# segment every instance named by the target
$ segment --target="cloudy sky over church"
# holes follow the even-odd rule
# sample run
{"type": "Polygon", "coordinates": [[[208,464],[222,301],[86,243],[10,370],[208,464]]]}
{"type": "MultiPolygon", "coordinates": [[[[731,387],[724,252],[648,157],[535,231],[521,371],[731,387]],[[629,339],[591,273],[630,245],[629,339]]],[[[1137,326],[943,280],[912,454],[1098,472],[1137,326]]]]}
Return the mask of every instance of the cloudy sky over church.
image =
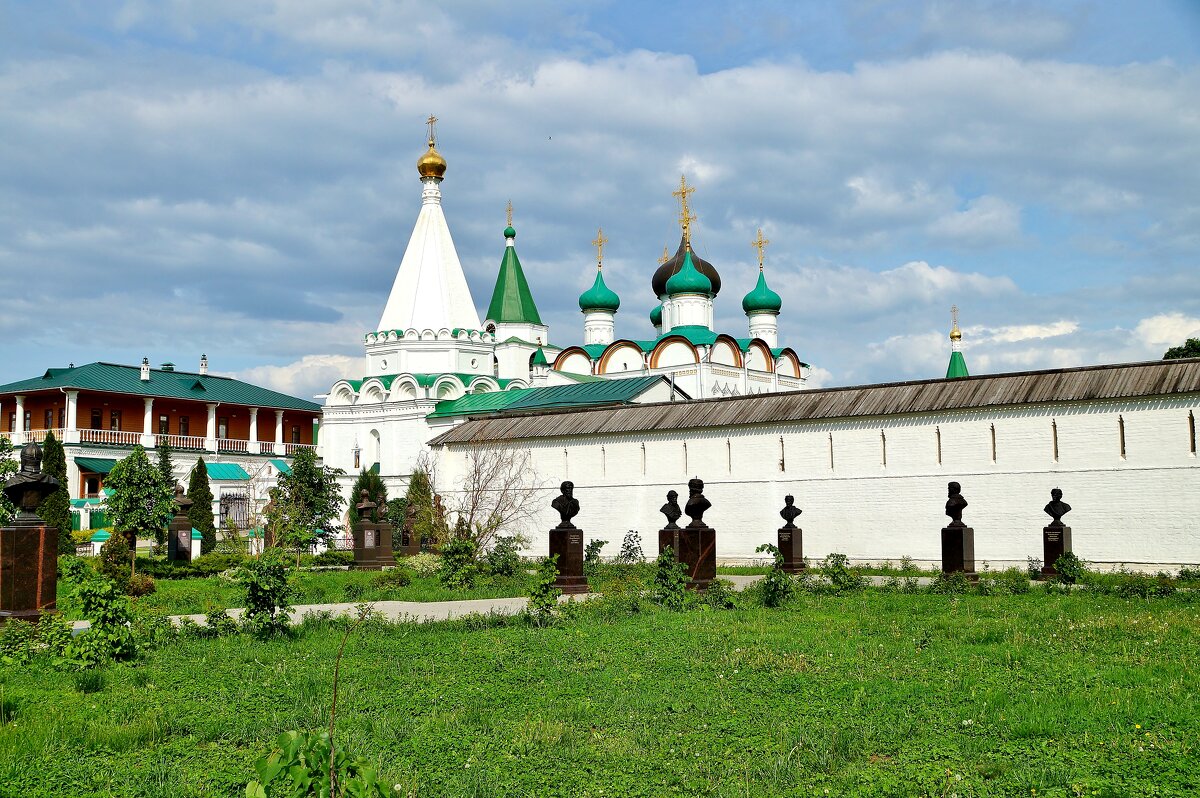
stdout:
{"type": "Polygon", "coordinates": [[[442,201],[477,307],[484,311],[504,249],[505,203],[511,199],[520,258],[555,345],[583,339],[577,296],[593,282],[595,229],[604,226],[606,283],[621,296],[617,336],[652,339],[650,277],[665,246],[674,252],[680,237],[674,191],[683,172],[695,187],[693,247],[722,273],[716,329],[746,335],[740,300],[756,279],[755,230],[764,229],[768,279],[783,298],[779,340],[813,366],[813,387],[941,376],[946,369],[951,303],[960,307],[965,352],[972,374],[1147,359],[1200,332],[1200,6],[1191,0],[748,2],[433,3],[362,0],[199,0],[98,2],[0,4],[0,383],[75,361],[196,363],[207,352],[214,369],[306,397],[324,391],[339,377],[361,375],[362,336],[378,321],[421,203],[415,161],[424,150],[425,116],[438,115],[439,150],[448,162],[442,201]]]}

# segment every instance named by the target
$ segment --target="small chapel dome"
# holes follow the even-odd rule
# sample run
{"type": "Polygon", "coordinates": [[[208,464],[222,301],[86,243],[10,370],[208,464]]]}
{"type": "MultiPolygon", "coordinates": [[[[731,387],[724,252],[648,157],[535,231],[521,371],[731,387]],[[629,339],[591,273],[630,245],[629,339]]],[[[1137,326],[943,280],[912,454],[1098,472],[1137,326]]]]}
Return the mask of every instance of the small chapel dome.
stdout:
{"type": "Polygon", "coordinates": [[[711,284],[711,292],[714,296],[720,293],[722,282],[719,274],[713,265],[700,257],[692,250],[690,243],[681,238],[677,252],[664,262],[657,268],[652,277],[652,288],[655,296],[660,298],[667,294],[666,285],[668,280],[682,269],[685,254],[691,254],[694,267],[703,275],[709,279],[711,284]]]}
{"type": "Polygon", "coordinates": [[[782,306],[782,299],[778,294],[769,288],[766,282],[764,273],[760,270],[756,287],[743,298],[742,305],[744,312],[748,315],[766,313],[779,313],[782,306]]]}
{"type": "Polygon", "coordinates": [[[713,292],[713,284],[709,278],[695,268],[690,248],[684,255],[682,267],[665,282],[665,292],[669,297],[684,294],[701,294],[711,296],[713,292]]]}
{"type": "Polygon", "coordinates": [[[422,178],[431,177],[443,178],[447,166],[447,162],[435,148],[432,139],[429,142],[429,148],[427,152],[418,159],[417,166],[418,172],[422,178]]]}
{"type": "Polygon", "coordinates": [[[514,239],[516,235],[515,230],[510,223],[503,231],[503,235],[505,239],[514,239]]]}
{"type": "Polygon", "coordinates": [[[615,292],[608,288],[604,282],[601,269],[597,269],[596,277],[593,286],[583,293],[579,298],[579,306],[583,312],[594,311],[603,311],[615,313],[619,309],[620,303],[619,297],[615,292]]]}
{"type": "Polygon", "coordinates": [[[657,328],[662,326],[663,307],[661,302],[650,311],[650,319],[652,326],[657,328]]]}

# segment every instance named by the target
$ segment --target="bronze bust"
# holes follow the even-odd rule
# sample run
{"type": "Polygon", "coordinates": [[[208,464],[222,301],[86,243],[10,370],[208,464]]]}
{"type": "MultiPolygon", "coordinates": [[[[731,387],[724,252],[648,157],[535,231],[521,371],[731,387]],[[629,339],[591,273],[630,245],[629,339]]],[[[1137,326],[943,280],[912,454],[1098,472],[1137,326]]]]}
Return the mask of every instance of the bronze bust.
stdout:
{"type": "Polygon", "coordinates": [[[704,527],[703,515],[712,505],[703,494],[704,483],[701,479],[693,478],[688,482],[689,497],[685,505],[684,511],[692,520],[689,527],[704,527]]]}
{"type": "Polygon", "coordinates": [[[795,519],[804,512],[801,509],[794,506],[794,496],[788,494],[785,498],[785,506],[781,510],[779,514],[785,521],[784,529],[795,529],[795,519]]]}
{"type": "Polygon", "coordinates": [[[678,501],[678,495],[677,491],[672,490],[667,493],[667,502],[660,508],[660,512],[667,518],[667,525],[663,528],[672,530],[679,528],[676,522],[682,515],[682,511],[679,506],[678,501]]]}
{"type": "Polygon", "coordinates": [[[564,481],[560,487],[560,495],[552,501],[551,506],[560,514],[560,523],[557,528],[564,529],[574,528],[572,520],[579,512],[580,508],[579,501],[573,497],[573,481],[564,481]]]}
{"type": "Polygon", "coordinates": [[[961,493],[961,487],[959,483],[953,481],[948,483],[948,499],[945,506],[945,513],[951,519],[950,526],[965,526],[962,520],[962,512],[969,505],[961,493]]]}
{"type": "Polygon", "coordinates": [[[45,497],[54,492],[59,486],[58,480],[52,476],[41,472],[42,456],[41,447],[34,441],[30,441],[22,451],[20,461],[20,471],[12,476],[5,484],[4,491],[6,496],[19,511],[19,515],[27,517],[36,516],[36,511],[45,497]]]}
{"type": "Polygon", "coordinates": [[[1053,518],[1052,525],[1059,526],[1063,526],[1062,517],[1071,511],[1071,506],[1062,500],[1063,493],[1059,487],[1051,490],[1051,501],[1045,506],[1044,511],[1053,518]]]}

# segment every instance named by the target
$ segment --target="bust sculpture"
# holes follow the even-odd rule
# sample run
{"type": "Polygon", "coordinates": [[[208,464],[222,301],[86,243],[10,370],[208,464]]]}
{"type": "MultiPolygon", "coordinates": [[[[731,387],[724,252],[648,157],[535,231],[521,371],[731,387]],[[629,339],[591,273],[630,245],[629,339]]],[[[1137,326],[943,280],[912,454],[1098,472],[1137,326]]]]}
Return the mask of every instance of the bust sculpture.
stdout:
{"type": "Polygon", "coordinates": [[[961,493],[961,487],[959,483],[953,481],[948,483],[948,499],[945,506],[945,513],[951,519],[950,526],[965,526],[962,520],[962,512],[969,505],[961,493]]]}
{"type": "Polygon", "coordinates": [[[784,529],[795,529],[795,519],[804,512],[801,509],[794,506],[794,496],[788,494],[785,498],[785,505],[779,514],[785,521],[784,529]]]}
{"type": "Polygon", "coordinates": [[[355,508],[361,521],[377,521],[377,505],[371,500],[367,489],[360,490],[360,502],[356,504],[355,508]]]}
{"type": "Polygon", "coordinates": [[[704,485],[703,481],[697,478],[693,478],[688,482],[689,497],[685,505],[684,512],[692,519],[690,527],[704,527],[703,515],[711,506],[711,502],[704,497],[703,492],[704,485]]]}
{"type": "Polygon", "coordinates": [[[185,495],[183,486],[177,483],[174,490],[174,502],[176,515],[186,515],[191,507],[195,502],[185,495]]]}
{"type": "Polygon", "coordinates": [[[573,495],[573,481],[563,481],[560,487],[560,495],[552,501],[551,506],[560,514],[560,523],[557,528],[564,529],[575,528],[572,520],[579,512],[580,507],[579,502],[573,495]]]}
{"type": "Polygon", "coordinates": [[[1062,500],[1063,493],[1059,487],[1051,490],[1051,501],[1045,506],[1044,511],[1053,518],[1051,525],[1058,526],[1063,526],[1062,517],[1066,514],[1071,511],[1071,506],[1062,500]]]}
{"type": "Polygon", "coordinates": [[[670,490],[667,495],[667,502],[660,508],[660,512],[667,518],[667,525],[663,528],[671,530],[679,528],[676,522],[682,515],[682,511],[678,503],[678,493],[674,490],[670,490]]]}
{"type": "Polygon", "coordinates": [[[58,480],[52,476],[41,472],[42,454],[41,448],[35,441],[31,441],[22,451],[20,461],[20,471],[12,476],[4,485],[5,496],[19,509],[21,515],[34,516],[43,499],[58,488],[59,484],[58,480]]]}

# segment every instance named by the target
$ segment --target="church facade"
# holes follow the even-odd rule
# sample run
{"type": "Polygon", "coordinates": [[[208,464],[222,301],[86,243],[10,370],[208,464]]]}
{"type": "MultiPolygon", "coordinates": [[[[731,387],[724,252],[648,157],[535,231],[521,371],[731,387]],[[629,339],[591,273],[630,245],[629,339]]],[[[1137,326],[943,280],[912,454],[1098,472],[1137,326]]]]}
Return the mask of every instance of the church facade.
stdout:
{"type": "Polygon", "coordinates": [[[653,333],[644,339],[617,339],[614,331],[621,298],[605,284],[603,274],[604,232],[598,232],[594,284],[580,296],[582,342],[560,345],[542,319],[518,255],[510,205],[501,261],[490,302],[481,317],[469,289],[440,200],[447,162],[437,151],[432,117],[427,150],[417,162],[422,198],[417,220],[377,326],[364,336],[365,355],[362,372],[337,381],[325,396],[321,448],[325,462],[354,474],[365,467],[377,470],[393,491],[402,489],[420,452],[435,435],[485,408],[513,405],[544,407],[641,402],[769,393],[804,388],[806,367],[794,349],[779,345],[777,321],[783,301],[767,284],[762,254],[766,240],[758,236],[760,270],[756,284],[741,302],[747,317],[747,330],[734,333],[715,331],[713,306],[723,285],[717,269],[694,253],[691,242],[690,188],[683,179],[675,195],[680,198],[682,237],[674,257],[663,257],[650,282],[659,303],[649,318],[653,333]],[[481,400],[484,394],[509,394],[481,400]]]}

